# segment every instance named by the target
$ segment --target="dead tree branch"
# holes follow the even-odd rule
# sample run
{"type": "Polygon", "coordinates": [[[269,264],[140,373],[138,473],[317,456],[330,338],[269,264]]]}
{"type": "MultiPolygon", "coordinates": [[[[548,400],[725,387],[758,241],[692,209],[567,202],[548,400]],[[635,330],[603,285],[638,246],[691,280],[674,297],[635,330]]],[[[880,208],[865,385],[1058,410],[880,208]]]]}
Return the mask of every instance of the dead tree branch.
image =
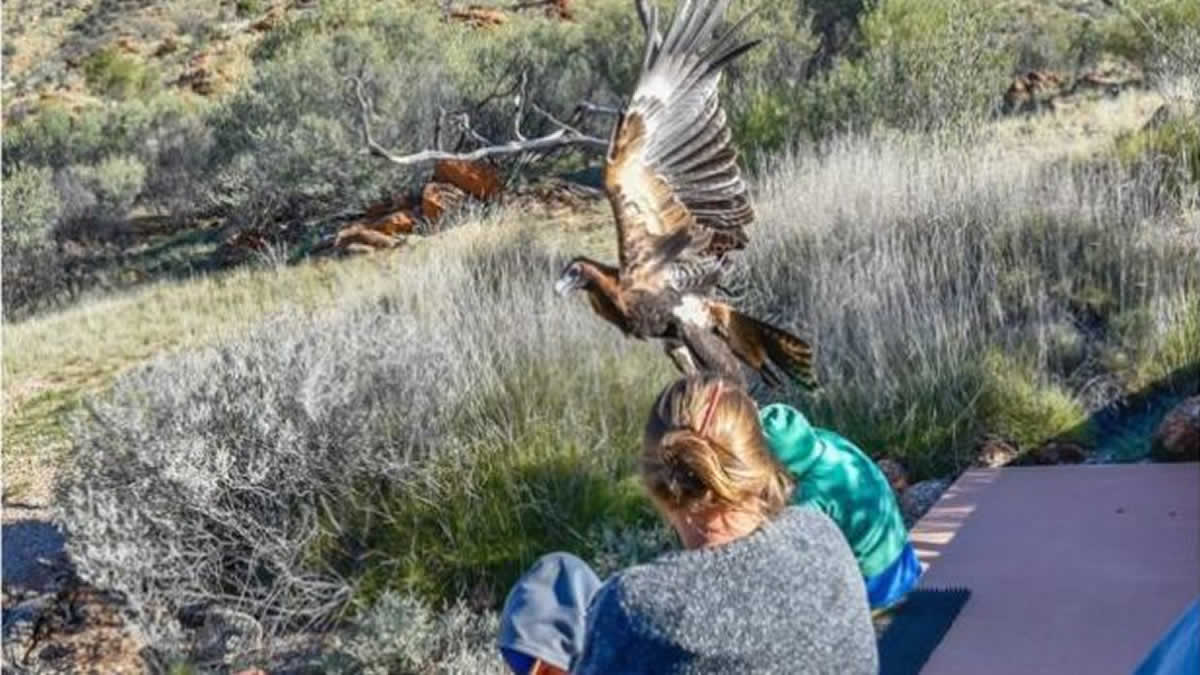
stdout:
{"type": "Polygon", "coordinates": [[[518,138],[502,143],[494,143],[472,128],[469,115],[464,112],[453,115],[462,128],[464,133],[482,146],[470,152],[446,152],[439,149],[429,149],[409,154],[396,154],[385,148],[375,140],[371,132],[370,118],[372,106],[371,102],[364,92],[364,84],[361,77],[348,77],[354,86],[360,109],[363,138],[365,146],[363,153],[380,157],[400,166],[408,166],[430,161],[443,160],[473,161],[491,157],[536,152],[545,152],[573,146],[603,151],[607,149],[608,141],[585,133],[573,126],[563,122],[533,103],[526,103],[523,77],[521,100],[514,125],[518,138]],[[527,138],[520,131],[521,119],[527,106],[531,107],[557,127],[555,131],[539,137],[527,138]]]}

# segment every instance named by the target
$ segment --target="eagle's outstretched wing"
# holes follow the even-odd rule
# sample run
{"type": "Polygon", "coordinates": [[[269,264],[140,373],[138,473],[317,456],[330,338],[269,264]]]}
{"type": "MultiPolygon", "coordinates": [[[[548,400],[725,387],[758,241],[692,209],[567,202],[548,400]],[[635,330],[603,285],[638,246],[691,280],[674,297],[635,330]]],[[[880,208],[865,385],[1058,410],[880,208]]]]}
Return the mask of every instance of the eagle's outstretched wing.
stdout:
{"type": "Polygon", "coordinates": [[[647,35],[642,71],[628,106],[612,132],[605,169],[605,186],[617,222],[621,276],[653,285],[706,285],[700,280],[712,277],[707,263],[729,250],[743,248],[748,240],[743,228],[754,220],[746,185],[736,163],[736,154],[717,89],[723,66],[757,44],[758,40],[737,42],[737,32],[748,16],[719,37],[713,34],[730,0],[680,0],[665,37],[657,31],[657,9],[644,7],[645,0],[636,0],[647,35]],[[673,280],[654,276],[668,264],[686,252],[686,258],[701,263],[699,269],[688,272],[692,277],[673,280]]]}

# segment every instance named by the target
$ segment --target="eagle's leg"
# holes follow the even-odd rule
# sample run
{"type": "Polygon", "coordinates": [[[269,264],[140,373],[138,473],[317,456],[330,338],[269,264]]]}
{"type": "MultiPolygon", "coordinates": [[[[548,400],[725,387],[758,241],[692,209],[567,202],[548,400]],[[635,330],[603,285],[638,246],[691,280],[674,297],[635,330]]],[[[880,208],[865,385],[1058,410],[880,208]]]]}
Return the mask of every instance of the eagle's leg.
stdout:
{"type": "Polygon", "coordinates": [[[694,363],[698,359],[701,368],[706,371],[718,373],[733,380],[741,387],[745,388],[748,384],[737,358],[726,342],[713,331],[692,326],[685,326],[682,331],[682,341],[694,363]]]}
{"type": "Polygon", "coordinates": [[[664,350],[682,374],[687,375],[695,374],[700,370],[692,356],[692,353],[686,344],[679,340],[671,339],[663,339],[664,350]]]}

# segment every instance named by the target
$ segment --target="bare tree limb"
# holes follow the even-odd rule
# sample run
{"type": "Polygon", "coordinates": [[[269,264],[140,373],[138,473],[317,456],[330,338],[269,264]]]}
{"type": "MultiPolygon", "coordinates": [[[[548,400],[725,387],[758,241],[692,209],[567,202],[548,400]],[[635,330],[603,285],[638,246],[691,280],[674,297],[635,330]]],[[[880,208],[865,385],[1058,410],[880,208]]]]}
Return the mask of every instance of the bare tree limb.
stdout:
{"type": "MultiPolygon", "coordinates": [[[[559,128],[548,134],[533,138],[522,137],[503,143],[493,143],[471,128],[469,115],[463,111],[454,116],[462,126],[464,133],[483,145],[471,152],[446,152],[439,149],[429,149],[402,155],[391,152],[376,141],[371,133],[370,120],[372,104],[364,92],[364,85],[361,77],[347,77],[354,85],[360,109],[364,147],[363,153],[380,157],[400,166],[408,166],[430,161],[443,160],[455,160],[472,161],[491,157],[536,152],[545,152],[573,146],[588,148],[595,150],[607,150],[608,141],[584,133],[575,127],[562,122],[536,104],[528,104],[559,128]]],[[[518,115],[526,108],[524,95],[518,115]]],[[[513,124],[519,129],[520,117],[513,124]]]]}
{"type": "Polygon", "coordinates": [[[619,116],[622,111],[616,107],[584,101],[580,103],[576,106],[576,110],[585,113],[603,114],[604,115],[619,116]]]}
{"type": "Polygon", "coordinates": [[[517,112],[514,118],[514,133],[518,141],[528,141],[521,129],[521,124],[523,120],[525,112],[527,100],[526,96],[527,80],[527,71],[522,70],[520,77],[520,84],[516,102],[517,108],[517,112]]]}

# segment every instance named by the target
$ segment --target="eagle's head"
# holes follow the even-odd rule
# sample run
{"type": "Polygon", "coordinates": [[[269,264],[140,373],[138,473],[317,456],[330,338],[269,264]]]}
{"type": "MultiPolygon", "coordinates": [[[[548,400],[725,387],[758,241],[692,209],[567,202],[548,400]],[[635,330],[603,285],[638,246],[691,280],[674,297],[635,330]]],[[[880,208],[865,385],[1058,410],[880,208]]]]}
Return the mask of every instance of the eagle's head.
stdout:
{"type": "Polygon", "coordinates": [[[566,265],[555,283],[555,290],[560,296],[564,296],[576,290],[586,288],[589,282],[589,277],[585,272],[584,267],[588,264],[587,261],[581,258],[575,258],[566,265]]]}

